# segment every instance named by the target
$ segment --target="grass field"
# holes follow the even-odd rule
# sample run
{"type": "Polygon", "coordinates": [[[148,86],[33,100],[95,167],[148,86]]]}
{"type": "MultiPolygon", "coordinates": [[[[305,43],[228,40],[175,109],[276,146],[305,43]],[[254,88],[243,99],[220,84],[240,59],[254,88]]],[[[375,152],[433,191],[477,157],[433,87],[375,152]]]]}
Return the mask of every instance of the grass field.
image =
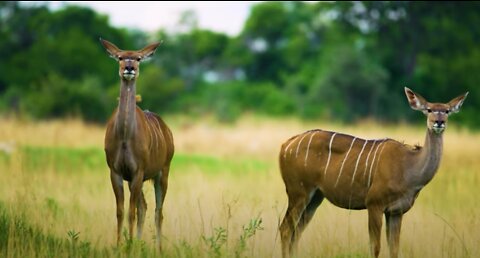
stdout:
{"type": "MultiPolygon", "coordinates": [[[[165,202],[163,231],[164,257],[280,257],[280,240],[277,229],[286,209],[287,201],[278,167],[278,152],[281,144],[290,137],[308,129],[319,128],[344,132],[367,138],[382,138],[386,136],[412,144],[423,144],[425,128],[402,125],[380,125],[370,122],[349,126],[319,122],[304,123],[293,119],[282,120],[258,117],[245,117],[233,125],[223,125],[207,118],[166,117],[166,121],[171,127],[174,134],[176,151],[169,178],[169,187],[165,202]]],[[[144,187],[148,207],[143,240],[125,241],[122,247],[116,248],[114,243],[116,222],[114,198],[103,150],[104,127],[86,124],[78,120],[34,122],[3,118],[0,122],[0,143],[14,148],[12,152],[0,151],[0,257],[152,257],[156,255],[154,245],[154,202],[153,185],[147,182],[144,187]]],[[[477,205],[480,181],[480,134],[455,128],[455,118],[445,133],[444,154],[440,169],[432,182],[422,190],[414,206],[404,217],[401,238],[401,257],[480,257],[480,209],[477,205]]],[[[351,211],[337,208],[325,201],[320,207],[300,241],[298,257],[369,257],[367,211],[351,211]]],[[[383,229],[381,257],[388,257],[388,250],[383,229]]]]}

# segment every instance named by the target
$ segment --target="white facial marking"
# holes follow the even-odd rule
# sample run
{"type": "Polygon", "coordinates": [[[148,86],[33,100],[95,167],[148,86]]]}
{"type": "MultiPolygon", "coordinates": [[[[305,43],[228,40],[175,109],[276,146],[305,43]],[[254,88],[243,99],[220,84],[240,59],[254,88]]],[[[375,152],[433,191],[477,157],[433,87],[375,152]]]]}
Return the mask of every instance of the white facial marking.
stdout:
{"type": "Polygon", "coordinates": [[[354,170],[352,177],[351,185],[353,185],[354,180],[355,176],[358,166],[359,162],[365,147],[367,144],[368,140],[365,140],[365,142],[358,156],[354,170]]]}
{"type": "Polygon", "coordinates": [[[331,154],[331,149],[333,141],[334,138],[337,133],[335,131],[331,137],[329,145],[329,152],[327,161],[324,172],[324,178],[325,176],[329,165],[331,154]]]}
{"type": "Polygon", "coordinates": [[[309,140],[306,153],[305,160],[305,168],[307,164],[307,160],[310,146],[313,136],[318,132],[315,131],[311,136],[309,140]]]}
{"type": "Polygon", "coordinates": [[[335,186],[336,187],[338,183],[342,173],[345,162],[346,161],[349,154],[352,148],[354,143],[357,138],[356,137],[354,138],[353,139],[349,149],[346,154],[343,161],[342,162],[342,163],[339,174],[336,181],[335,186]]]}
{"type": "Polygon", "coordinates": [[[123,76],[126,80],[132,80],[135,76],[135,74],[133,73],[124,73],[123,76]]]}
{"type": "Polygon", "coordinates": [[[134,70],[130,71],[129,72],[126,68],[123,73],[124,75],[131,74],[135,74],[136,72],[134,70]]]}

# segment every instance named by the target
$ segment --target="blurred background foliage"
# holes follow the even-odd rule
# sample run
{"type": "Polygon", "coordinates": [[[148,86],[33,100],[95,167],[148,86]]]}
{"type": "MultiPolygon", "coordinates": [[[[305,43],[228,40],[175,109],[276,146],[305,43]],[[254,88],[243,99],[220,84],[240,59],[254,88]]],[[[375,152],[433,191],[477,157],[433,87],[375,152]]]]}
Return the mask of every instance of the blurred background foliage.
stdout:
{"type": "Polygon", "coordinates": [[[194,11],[185,11],[178,23],[181,30],[170,32],[160,29],[153,34],[110,26],[108,17],[85,7],[69,6],[53,11],[42,5],[27,5],[16,2],[0,2],[0,104],[0,112],[36,118],[81,117],[86,120],[104,123],[116,105],[119,91],[118,65],[107,54],[99,42],[100,37],[113,42],[122,49],[138,49],[153,41],[164,41],[151,61],[142,65],[137,89],[143,98],[140,107],[163,114],[177,113],[197,115],[214,114],[222,121],[232,122],[246,111],[274,116],[297,116],[306,119],[331,119],[344,122],[353,122],[364,119],[394,122],[424,118],[409,110],[403,91],[404,86],[410,87],[433,102],[446,102],[468,90],[470,94],[457,119],[462,124],[471,127],[480,126],[480,121],[474,111],[480,109],[480,91],[475,90],[480,79],[480,2],[396,2],[260,2],[254,5],[241,33],[235,37],[199,28],[194,11]]]}

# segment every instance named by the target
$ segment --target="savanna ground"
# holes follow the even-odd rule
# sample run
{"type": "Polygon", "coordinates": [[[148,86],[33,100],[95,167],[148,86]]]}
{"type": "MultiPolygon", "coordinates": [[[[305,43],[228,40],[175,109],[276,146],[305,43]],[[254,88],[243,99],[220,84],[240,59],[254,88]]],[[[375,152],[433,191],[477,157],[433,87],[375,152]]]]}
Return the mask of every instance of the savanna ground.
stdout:
{"type": "MultiPolygon", "coordinates": [[[[278,167],[278,152],[281,144],[290,137],[309,129],[318,128],[339,131],[367,138],[382,138],[386,136],[412,144],[423,144],[425,128],[402,125],[380,125],[368,122],[350,126],[326,123],[322,121],[306,123],[291,119],[276,120],[247,116],[232,125],[221,125],[208,118],[165,117],[174,134],[176,151],[171,169],[164,211],[163,237],[164,257],[280,257],[280,239],[277,229],[286,209],[287,201],[278,167]]],[[[16,119],[2,118],[0,122],[0,141],[4,150],[0,152],[0,257],[152,257],[156,255],[154,245],[154,202],[153,185],[147,181],[144,187],[148,207],[143,240],[125,241],[120,248],[115,248],[115,203],[103,150],[104,126],[86,124],[78,120],[49,121],[35,123],[16,119]]],[[[440,169],[432,182],[422,190],[414,206],[404,217],[401,238],[401,257],[480,257],[480,209],[477,205],[480,181],[478,170],[480,166],[480,134],[456,128],[454,117],[445,133],[444,154],[440,169]]],[[[300,242],[298,257],[368,257],[369,251],[366,211],[351,211],[337,208],[326,201],[320,206],[300,242]]],[[[388,257],[388,251],[383,228],[381,256],[388,257]]]]}

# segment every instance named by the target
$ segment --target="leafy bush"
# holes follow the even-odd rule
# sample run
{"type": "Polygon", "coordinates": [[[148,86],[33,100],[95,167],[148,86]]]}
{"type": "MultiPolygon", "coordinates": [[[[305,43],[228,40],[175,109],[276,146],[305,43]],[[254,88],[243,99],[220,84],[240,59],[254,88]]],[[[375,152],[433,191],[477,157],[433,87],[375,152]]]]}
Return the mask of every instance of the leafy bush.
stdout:
{"type": "Polygon", "coordinates": [[[95,77],[85,77],[80,81],[70,81],[54,73],[48,76],[38,84],[33,84],[30,90],[23,96],[18,96],[21,110],[37,118],[63,117],[68,116],[81,116],[87,120],[100,121],[107,119],[109,101],[102,91],[102,87],[99,80],[95,77]]]}

